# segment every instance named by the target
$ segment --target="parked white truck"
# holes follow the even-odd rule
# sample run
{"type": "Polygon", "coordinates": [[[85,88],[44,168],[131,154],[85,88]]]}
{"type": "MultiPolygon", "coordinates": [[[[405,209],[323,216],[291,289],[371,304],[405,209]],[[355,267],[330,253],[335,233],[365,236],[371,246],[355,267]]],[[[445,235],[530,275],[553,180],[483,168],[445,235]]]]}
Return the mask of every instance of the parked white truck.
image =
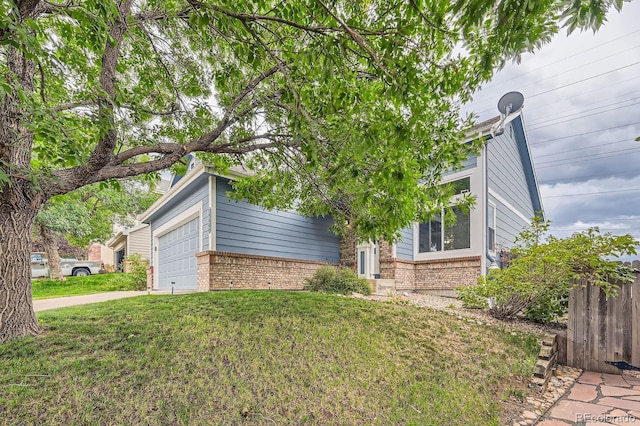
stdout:
{"type": "MultiPolygon", "coordinates": [[[[99,273],[103,268],[103,263],[100,261],[83,261],[75,259],[61,258],[61,270],[63,276],[86,276],[99,273]]],[[[34,278],[49,277],[49,268],[46,253],[36,252],[31,253],[31,277],[34,278]]]]}

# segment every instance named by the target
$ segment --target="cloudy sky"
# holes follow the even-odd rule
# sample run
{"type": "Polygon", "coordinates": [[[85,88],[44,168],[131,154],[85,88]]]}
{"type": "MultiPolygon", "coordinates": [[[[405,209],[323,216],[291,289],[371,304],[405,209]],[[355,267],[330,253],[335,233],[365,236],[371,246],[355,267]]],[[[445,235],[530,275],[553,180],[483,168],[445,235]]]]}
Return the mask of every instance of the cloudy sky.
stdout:
{"type": "Polygon", "coordinates": [[[634,141],[640,134],[640,1],[625,4],[620,14],[614,11],[609,14],[607,23],[596,33],[591,32],[575,33],[568,36],[564,30],[549,44],[535,54],[525,56],[519,65],[509,64],[477,94],[473,102],[465,109],[478,115],[480,121],[497,115],[496,102],[506,92],[516,90],[522,92],[525,98],[524,117],[546,216],[552,221],[552,232],[558,236],[568,236],[573,232],[593,226],[617,234],[629,233],[640,240],[640,142],[634,141]]]}

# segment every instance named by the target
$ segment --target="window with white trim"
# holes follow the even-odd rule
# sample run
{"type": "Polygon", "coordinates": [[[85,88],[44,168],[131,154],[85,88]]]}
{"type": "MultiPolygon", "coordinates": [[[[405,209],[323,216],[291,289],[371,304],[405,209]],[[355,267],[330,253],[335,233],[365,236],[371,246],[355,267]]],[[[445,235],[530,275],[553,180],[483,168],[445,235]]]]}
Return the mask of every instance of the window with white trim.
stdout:
{"type": "Polygon", "coordinates": [[[487,241],[488,245],[488,248],[491,252],[496,250],[496,206],[490,203],[488,205],[488,215],[487,219],[488,227],[487,241]]]}
{"type": "Polygon", "coordinates": [[[437,215],[430,221],[426,223],[420,223],[418,227],[418,252],[423,253],[467,249],[471,247],[470,228],[470,216],[458,207],[453,207],[452,210],[456,218],[455,223],[448,224],[444,213],[437,215]]]}

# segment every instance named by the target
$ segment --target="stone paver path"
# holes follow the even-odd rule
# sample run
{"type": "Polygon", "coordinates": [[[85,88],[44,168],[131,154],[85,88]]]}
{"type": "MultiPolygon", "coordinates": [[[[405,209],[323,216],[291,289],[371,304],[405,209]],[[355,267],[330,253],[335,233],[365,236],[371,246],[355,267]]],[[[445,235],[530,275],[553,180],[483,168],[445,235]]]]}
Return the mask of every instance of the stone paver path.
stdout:
{"type": "Polygon", "coordinates": [[[538,424],[542,426],[587,425],[591,426],[602,425],[628,425],[635,424],[640,425],[640,378],[624,375],[604,374],[586,371],[582,374],[566,395],[555,403],[538,424]]]}

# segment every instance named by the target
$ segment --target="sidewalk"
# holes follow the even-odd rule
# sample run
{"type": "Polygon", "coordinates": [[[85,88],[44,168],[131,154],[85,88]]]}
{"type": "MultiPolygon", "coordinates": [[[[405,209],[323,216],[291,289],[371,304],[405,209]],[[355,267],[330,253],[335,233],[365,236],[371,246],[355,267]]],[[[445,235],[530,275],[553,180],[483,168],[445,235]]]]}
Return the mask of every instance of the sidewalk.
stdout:
{"type": "MultiPolygon", "coordinates": [[[[125,291],[109,292],[86,295],[64,297],[47,299],[35,300],[33,302],[35,312],[71,306],[88,304],[144,295],[149,293],[146,291],[125,291]]],[[[172,294],[170,290],[152,290],[150,295],[168,295],[172,294]]],[[[193,290],[179,290],[174,292],[175,295],[193,293],[197,291],[193,290]]]]}
{"type": "MultiPolygon", "coordinates": [[[[57,298],[34,300],[33,305],[36,312],[53,309],[71,306],[87,304],[119,299],[138,296],[147,294],[147,291],[121,291],[117,292],[112,292],[92,294],[88,295],[72,296],[57,298]]],[[[152,292],[152,294],[157,294],[156,292],[152,292]]]]}
{"type": "Polygon", "coordinates": [[[559,400],[546,414],[538,424],[540,426],[586,425],[615,425],[640,424],[640,378],[624,375],[604,374],[586,371],[582,374],[564,397],[559,400]]]}

